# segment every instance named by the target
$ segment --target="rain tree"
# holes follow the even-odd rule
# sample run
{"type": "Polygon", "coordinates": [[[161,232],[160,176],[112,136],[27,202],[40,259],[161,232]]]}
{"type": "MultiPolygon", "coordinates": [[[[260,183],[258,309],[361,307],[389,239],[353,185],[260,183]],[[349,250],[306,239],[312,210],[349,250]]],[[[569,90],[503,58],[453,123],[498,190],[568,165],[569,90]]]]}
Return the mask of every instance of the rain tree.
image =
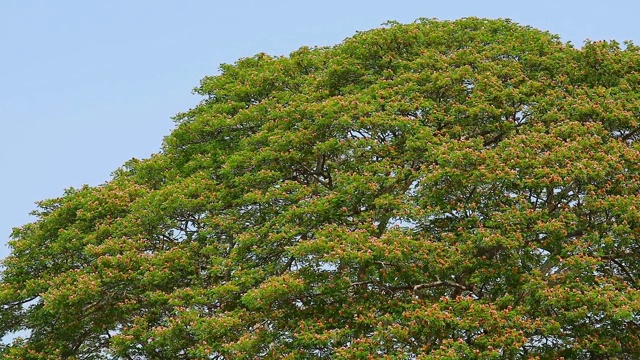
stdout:
{"type": "Polygon", "coordinates": [[[454,21],[419,20],[409,25],[394,23],[360,33],[333,47],[302,48],[282,58],[261,54],[222,66],[219,75],[204,78],[196,91],[203,99],[197,107],[176,116],[176,129],[165,139],[161,152],[147,159],[129,161],[104,185],[67,190],[60,198],[39,202],[36,221],[15,229],[0,275],[0,334],[7,342],[0,351],[3,359],[457,359],[640,359],[640,48],[631,43],[587,41],[580,49],[552,34],[505,20],[466,19],[454,21]]]}

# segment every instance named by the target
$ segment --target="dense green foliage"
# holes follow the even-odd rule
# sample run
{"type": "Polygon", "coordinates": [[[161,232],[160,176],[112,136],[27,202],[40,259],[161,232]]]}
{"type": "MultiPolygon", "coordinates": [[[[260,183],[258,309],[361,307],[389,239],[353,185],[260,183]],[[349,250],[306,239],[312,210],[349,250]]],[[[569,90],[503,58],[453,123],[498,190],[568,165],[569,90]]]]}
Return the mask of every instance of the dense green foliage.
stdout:
{"type": "Polygon", "coordinates": [[[375,359],[560,359],[640,359],[640,79],[640,49],[631,43],[587,42],[580,50],[545,32],[506,21],[469,18],[456,21],[421,20],[409,25],[394,24],[358,34],[331,48],[302,48],[285,57],[255,56],[221,67],[221,75],[204,78],[196,91],[205,98],[197,107],[176,117],[177,128],[166,138],[162,152],[144,160],[131,160],[102,186],[68,190],[63,197],[41,202],[37,221],[15,230],[0,278],[0,336],[27,329],[27,335],[2,349],[3,359],[375,359]]]}

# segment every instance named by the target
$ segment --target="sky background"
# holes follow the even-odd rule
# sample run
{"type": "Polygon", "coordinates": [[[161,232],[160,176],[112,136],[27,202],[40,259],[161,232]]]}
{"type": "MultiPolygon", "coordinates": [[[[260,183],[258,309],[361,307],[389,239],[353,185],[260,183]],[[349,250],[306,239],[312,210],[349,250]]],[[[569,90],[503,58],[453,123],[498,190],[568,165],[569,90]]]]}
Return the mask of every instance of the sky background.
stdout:
{"type": "Polygon", "coordinates": [[[100,184],[109,180],[112,172],[132,157],[145,158],[160,150],[163,137],[169,134],[174,126],[171,117],[196,105],[200,99],[190,93],[203,76],[217,74],[218,65],[263,52],[275,55],[286,55],[303,45],[320,46],[336,44],[358,31],[374,28],[388,20],[411,22],[420,17],[450,19],[472,16],[495,18],[506,18],[560,35],[563,40],[579,46],[586,40],[632,40],[640,45],[640,27],[637,20],[640,4],[637,0],[581,1],[544,0],[528,1],[460,1],[358,0],[288,1],[120,0],[98,1],[74,0],[0,0],[0,259],[9,253],[5,245],[13,228],[34,220],[28,213],[35,209],[34,201],[60,196],[65,188],[100,184]]]}

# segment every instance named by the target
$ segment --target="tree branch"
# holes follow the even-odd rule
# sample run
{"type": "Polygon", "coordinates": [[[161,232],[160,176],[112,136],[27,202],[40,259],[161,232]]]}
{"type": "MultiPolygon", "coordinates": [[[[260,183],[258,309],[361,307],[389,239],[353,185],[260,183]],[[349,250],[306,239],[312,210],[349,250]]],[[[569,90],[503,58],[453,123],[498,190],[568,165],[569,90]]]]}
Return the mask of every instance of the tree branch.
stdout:
{"type": "Polygon", "coordinates": [[[433,283],[419,284],[414,286],[413,289],[415,291],[425,288],[443,287],[451,287],[456,288],[463,291],[472,291],[472,290],[465,286],[454,282],[448,281],[443,281],[437,280],[439,281],[431,282],[433,283]]]}
{"type": "Polygon", "coordinates": [[[629,279],[634,287],[637,287],[638,285],[637,281],[633,275],[627,268],[624,264],[620,262],[614,254],[610,254],[608,255],[604,255],[600,257],[603,259],[608,260],[612,262],[618,266],[625,274],[629,279]]]}
{"type": "Polygon", "coordinates": [[[637,134],[640,130],[640,128],[638,128],[631,131],[620,138],[621,140],[626,141],[630,138],[637,134]]]}
{"type": "Polygon", "coordinates": [[[386,286],[382,284],[378,281],[368,280],[370,281],[362,281],[350,283],[350,287],[366,285],[372,284],[377,285],[387,290],[392,292],[405,290],[413,291],[417,291],[423,289],[433,288],[440,287],[449,287],[457,289],[461,291],[466,291],[473,292],[472,288],[455,282],[438,280],[430,283],[425,283],[414,285],[386,286]]]}

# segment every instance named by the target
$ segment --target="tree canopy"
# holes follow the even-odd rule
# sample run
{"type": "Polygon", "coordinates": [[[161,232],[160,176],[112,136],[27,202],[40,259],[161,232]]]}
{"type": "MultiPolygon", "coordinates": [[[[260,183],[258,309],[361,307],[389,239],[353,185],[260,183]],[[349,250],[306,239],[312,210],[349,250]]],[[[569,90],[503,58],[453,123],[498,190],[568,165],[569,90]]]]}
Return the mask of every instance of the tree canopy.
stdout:
{"type": "Polygon", "coordinates": [[[67,190],[62,197],[40,202],[36,221],[15,229],[0,275],[0,336],[23,332],[0,350],[3,359],[498,359],[639,359],[640,351],[640,48],[629,42],[588,41],[579,49],[552,34],[505,20],[469,18],[453,21],[422,19],[410,24],[390,23],[381,28],[359,33],[332,47],[302,48],[282,58],[261,54],[221,66],[220,75],[205,77],[195,91],[204,98],[197,107],[176,116],[176,129],[164,139],[162,151],[146,159],[129,161],[104,185],[67,190]]]}

